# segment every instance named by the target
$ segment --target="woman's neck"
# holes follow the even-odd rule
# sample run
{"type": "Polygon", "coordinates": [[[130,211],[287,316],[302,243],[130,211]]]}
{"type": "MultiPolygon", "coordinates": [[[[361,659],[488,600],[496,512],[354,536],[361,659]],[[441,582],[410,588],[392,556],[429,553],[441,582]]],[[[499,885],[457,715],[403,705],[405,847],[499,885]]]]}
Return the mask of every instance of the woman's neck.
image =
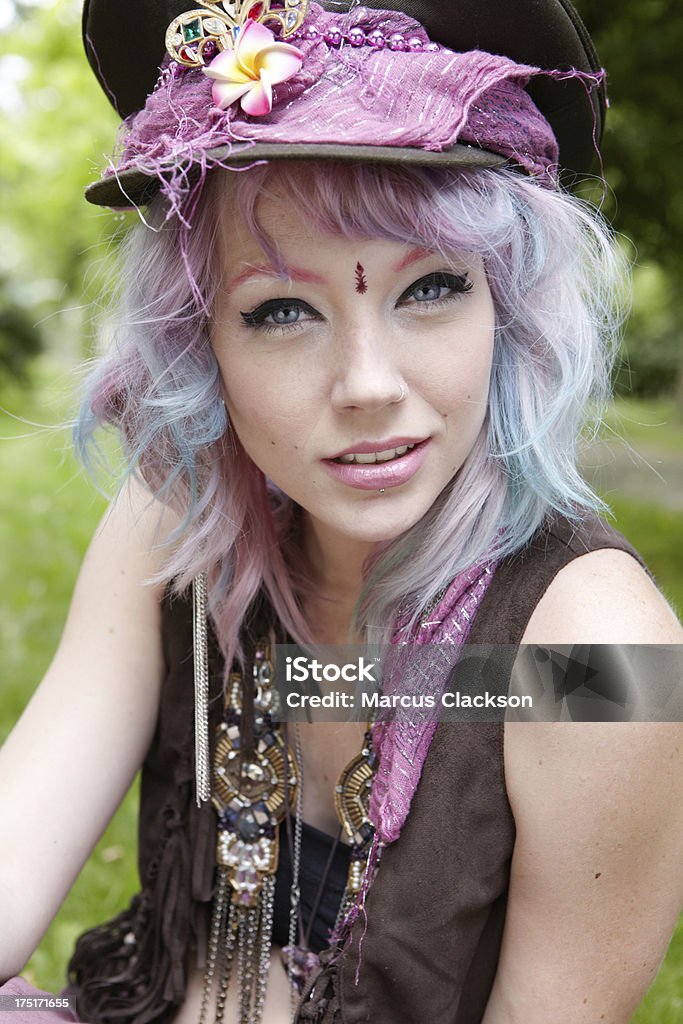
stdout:
{"type": "Polygon", "coordinates": [[[346,643],[350,641],[349,633],[354,608],[361,591],[363,579],[363,564],[375,545],[329,534],[317,527],[305,515],[303,527],[303,545],[316,591],[315,596],[307,603],[306,612],[314,639],[321,643],[346,643]]]}

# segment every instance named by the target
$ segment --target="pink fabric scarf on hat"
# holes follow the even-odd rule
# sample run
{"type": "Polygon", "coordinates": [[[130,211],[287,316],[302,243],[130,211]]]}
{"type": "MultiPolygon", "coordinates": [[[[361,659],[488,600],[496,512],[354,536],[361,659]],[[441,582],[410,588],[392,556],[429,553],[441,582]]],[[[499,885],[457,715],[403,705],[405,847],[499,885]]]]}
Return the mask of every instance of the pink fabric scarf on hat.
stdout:
{"type": "Polygon", "coordinates": [[[558,147],[551,128],[524,88],[532,78],[540,75],[561,78],[579,77],[589,91],[601,78],[576,71],[548,71],[517,63],[505,57],[477,51],[457,54],[441,46],[418,53],[329,44],[325,38],[333,27],[346,39],[351,30],[380,31],[385,38],[397,33],[430,43],[421,24],[400,12],[357,7],[343,15],[328,13],[312,2],[305,27],[290,38],[303,53],[302,69],[291,79],[274,87],[272,112],[264,117],[248,117],[237,103],[223,111],[214,105],[211,94],[212,82],[203,72],[167,63],[144,109],[123,122],[119,156],[106,173],[113,175],[132,169],[160,178],[172,210],[177,210],[196,182],[196,174],[187,174],[190,164],[199,168],[200,183],[209,166],[229,166],[232,147],[265,143],[340,143],[408,147],[441,152],[460,142],[505,155],[552,188],[555,184],[558,147]],[[308,36],[312,26],[316,31],[315,39],[308,36]]]}

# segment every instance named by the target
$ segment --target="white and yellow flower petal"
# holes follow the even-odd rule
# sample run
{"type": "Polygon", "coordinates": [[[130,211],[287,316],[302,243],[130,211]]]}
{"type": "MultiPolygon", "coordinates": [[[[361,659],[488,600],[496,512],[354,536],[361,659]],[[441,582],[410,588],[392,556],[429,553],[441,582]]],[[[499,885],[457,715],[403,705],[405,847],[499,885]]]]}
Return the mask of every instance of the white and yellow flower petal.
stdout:
{"type": "Polygon", "coordinates": [[[219,81],[215,81],[212,88],[212,95],[215,105],[221,109],[225,110],[250,91],[256,83],[252,80],[246,83],[232,83],[219,81]]]}
{"type": "Polygon", "coordinates": [[[303,55],[300,50],[290,44],[280,43],[274,43],[259,53],[257,66],[261,72],[266,71],[272,84],[278,84],[288,80],[298,73],[302,65],[303,55]]]}
{"type": "Polygon", "coordinates": [[[239,63],[246,69],[253,69],[259,54],[263,49],[273,45],[275,38],[273,32],[265,26],[250,19],[239,32],[234,52],[239,63]]]}
{"type": "Polygon", "coordinates": [[[253,82],[248,92],[241,98],[241,107],[248,114],[252,116],[263,116],[272,110],[272,87],[267,75],[263,72],[258,82],[253,82]]]}
{"type": "Polygon", "coordinates": [[[204,74],[210,78],[214,78],[226,82],[249,82],[253,80],[254,76],[243,69],[236,57],[234,50],[224,50],[215,57],[214,57],[209,66],[204,68],[204,74]]]}
{"type": "Polygon", "coordinates": [[[301,51],[289,44],[276,42],[273,33],[263,25],[250,21],[240,32],[234,50],[227,50],[218,54],[204,70],[205,74],[214,81],[212,92],[214,101],[219,108],[225,109],[240,99],[243,111],[252,116],[262,116],[272,111],[272,86],[288,80],[300,70],[303,58],[301,51]]]}

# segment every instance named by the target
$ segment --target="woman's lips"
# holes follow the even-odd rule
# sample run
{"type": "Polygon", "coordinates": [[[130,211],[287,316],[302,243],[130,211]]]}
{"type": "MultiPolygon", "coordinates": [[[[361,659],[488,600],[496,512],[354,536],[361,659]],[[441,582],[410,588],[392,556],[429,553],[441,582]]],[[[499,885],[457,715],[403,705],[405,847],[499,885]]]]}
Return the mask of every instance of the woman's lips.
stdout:
{"type": "Polygon", "coordinates": [[[407,446],[415,446],[426,439],[423,437],[417,437],[397,436],[378,441],[360,441],[342,451],[336,453],[328,458],[333,460],[349,454],[369,454],[407,446]]]}
{"type": "MultiPolygon", "coordinates": [[[[336,479],[349,486],[363,490],[379,490],[401,486],[413,477],[425,460],[430,439],[428,438],[423,441],[416,443],[414,447],[403,455],[389,461],[368,464],[346,463],[337,462],[332,459],[323,459],[323,464],[336,479]]],[[[385,450],[390,446],[384,443],[381,450],[385,450]]],[[[364,453],[357,447],[355,451],[359,454],[364,453]]],[[[390,447],[401,447],[404,445],[393,445],[390,447]]]]}

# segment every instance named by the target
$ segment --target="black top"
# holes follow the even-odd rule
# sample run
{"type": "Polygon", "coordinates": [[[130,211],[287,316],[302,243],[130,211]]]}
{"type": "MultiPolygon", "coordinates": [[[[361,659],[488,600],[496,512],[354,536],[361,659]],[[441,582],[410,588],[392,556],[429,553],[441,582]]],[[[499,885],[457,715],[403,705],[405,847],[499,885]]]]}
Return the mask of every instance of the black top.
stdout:
{"type": "MultiPolygon", "coordinates": [[[[316,953],[329,946],[329,932],[334,926],[346,883],[350,858],[350,847],[303,821],[302,828],[300,869],[299,873],[301,926],[304,936],[308,935],[307,948],[316,953]],[[313,911],[315,915],[311,921],[313,911]]],[[[280,830],[279,858],[276,878],[272,942],[280,946],[286,946],[289,940],[290,890],[292,883],[292,856],[285,823],[280,830]]],[[[297,934],[297,942],[301,942],[301,936],[297,934]]],[[[292,834],[295,825],[292,820],[292,834]]]]}

